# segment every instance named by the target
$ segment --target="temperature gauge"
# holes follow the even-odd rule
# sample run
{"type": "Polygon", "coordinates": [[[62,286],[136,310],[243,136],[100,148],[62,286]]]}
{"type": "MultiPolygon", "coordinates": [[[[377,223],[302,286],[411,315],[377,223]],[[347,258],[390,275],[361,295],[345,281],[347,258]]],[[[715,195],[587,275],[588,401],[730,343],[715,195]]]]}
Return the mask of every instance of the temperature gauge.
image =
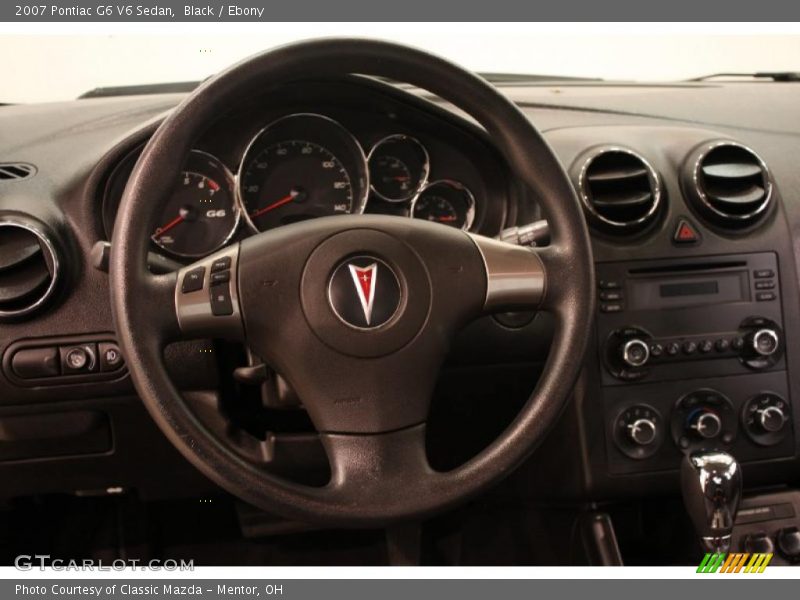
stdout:
{"type": "Polygon", "coordinates": [[[370,173],[371,189],[376,196],[389,202],[405,202],[413,199],[426,184],[429,171],[429,156],[424,146],[417,139],[401,134],[396,134],[382,139],[370,151],[368,161],[370,173]]]}

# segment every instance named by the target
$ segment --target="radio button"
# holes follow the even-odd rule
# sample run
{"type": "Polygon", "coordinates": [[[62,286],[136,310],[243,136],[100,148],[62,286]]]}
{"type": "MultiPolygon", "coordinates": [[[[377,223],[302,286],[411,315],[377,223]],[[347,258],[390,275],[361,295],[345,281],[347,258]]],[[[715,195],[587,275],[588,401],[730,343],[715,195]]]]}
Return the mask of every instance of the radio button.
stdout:
{"type": "Polygon", "coordinates": [[[754,270],[754,278],[762,279],[774,277],[775,274],[773,270],[769,269],[754,270]]]}
{"type": "Polygon", "coordinates": [[[693,341],[685,341],[682,347],[683,352],[688,355],[694,354],[697,349],[697,344],[693,341]]]}
{"type": "Polygon", "coordinates": [[[703,340],[699,345],[699,349],[701,353],[710,353],[714,346],[713,342],[710,340],[703,340]]]}
{"type": "Polygon", "coordinates": [[[652,357],[656,358],[661,356],[664,352],[664,346],[659,343],[655,343],[650,346],[650,353],[652,357]]]}
{"type": "Polygon", "coordinates": [[[600,308],[601,312],[606,313],[614,313],[621,312],[622,308],[622,305],[617,303],[609,303],[605,304],[601,304],[600,308]]]}
{"type": "Polygon", "coordinates": [[[715,346],[717,352],[723,353],[729,350],[730,346],[730,341],[725,338],[721,338],[716,341],[715,346]]]}
{"type": "Polygon", "coordinates": [[[605,290],[616,290],[621,288],[620,283],[616,281],[606,280],[600,280],[598,284],[599,288],[605,290]]]}
{"type": "Polygon", "coordinates": [[[618,301],[622,299],[622,294],[618,291],[602,291],[599,296],[602,301],[618,301]]]}
{"type": "Polygon", "coordinates": [[[774,292],[760,292],[756,294],[756,300],[760,302],[765,301],[772,301],[776,299],[776,296],[774,292]]]}
{"type": "Polygon", "coordinates": [[[772,280],[765,280],[761,281],[755,281],[755,288],[758,290],[767,290],[775,288],[775,282],[772,280]]]}
{"type": "Polygon", "coordinates": [[[744,339],[741,337],[737,337],[732,341],[731,346],[735,351],[740,351],[743,349],[744,345],[744,339]]]}
{"type": "Polygon", "coordinates": [[[670,342],[666,347],[666,351],[667,355],[672,356],[673,356],[677,355],[680,349],[679,343],[675,342],[670,342]]]}

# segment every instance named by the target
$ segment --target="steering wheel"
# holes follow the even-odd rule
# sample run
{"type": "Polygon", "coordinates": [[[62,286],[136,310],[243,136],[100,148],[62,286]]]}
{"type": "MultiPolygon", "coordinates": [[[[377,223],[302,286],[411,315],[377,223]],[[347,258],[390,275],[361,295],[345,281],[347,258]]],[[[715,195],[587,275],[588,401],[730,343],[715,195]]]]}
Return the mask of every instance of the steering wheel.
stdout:
{"type": "Polygon", "coordinates": [[[204,82],[165,119],[145,147],[129,179],[116,220],[111,257],[111,298],[117,335],[135,387],[158,426],[186,458],[221,487],[253,505],[290,518],[341,526],[373,526],[432,515],[478,493],[507,475],[531,454],[556,420],[571,393],[585,354],[594,306],[594,272],[589,239],[581,208],[566,174],[538,131],[510,101],[482,78],[451,63],[416,49],[379,41],[329,39],[284,46],[247,59],[204,82]],[[541,248],[520,247],[425,221],[378,215],[331,216],[293,224],[250,237],[172,274],[151,274],[146,267],[146,253],[158,206],[167,198],[194,140],[217,118],[241,100],[270,85],[322,76],[351,73],[386,77],[427,89],[468,113],[484,127],[515,173],[539,198],[550,226],[551,244],[541,248]],[[202,336],[241,340],[285,377],[296,391],[319,434],[331,467],[331,480],[321,488],[297,483],[273,474],[212,434],[185,404],[167,372],[162,351],[172,341],[202,336]],[[468,321],[492,312],[524,308],[546,310],[554,314],[555,333],[547,363],[534,392],[510,426],[475,458],[448,472],[433,471],[425,456],[425,424],[437,375],[453,335],[468,321]]]}

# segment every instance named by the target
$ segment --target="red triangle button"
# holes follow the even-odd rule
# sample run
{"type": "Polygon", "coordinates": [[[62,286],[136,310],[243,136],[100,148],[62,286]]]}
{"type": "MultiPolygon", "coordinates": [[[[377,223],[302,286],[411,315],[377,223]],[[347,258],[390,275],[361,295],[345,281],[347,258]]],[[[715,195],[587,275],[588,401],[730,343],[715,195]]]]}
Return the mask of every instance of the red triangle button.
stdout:
{"type": "Polygon", "coordinates": [[[678,244],[692,244],[697,243],[700,239],[699,234],[693,225],[686,219],[681,219],[678,223],[673,236],[673,241],[678,244]]]}

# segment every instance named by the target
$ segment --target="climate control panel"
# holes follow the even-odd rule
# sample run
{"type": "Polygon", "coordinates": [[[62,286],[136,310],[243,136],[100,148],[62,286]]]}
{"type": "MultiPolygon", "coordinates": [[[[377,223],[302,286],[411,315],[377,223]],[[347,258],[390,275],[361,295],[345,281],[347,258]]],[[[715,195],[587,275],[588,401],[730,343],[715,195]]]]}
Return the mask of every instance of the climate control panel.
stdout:
{"type": "Polygon", "coordinates": [[[615,386],[604,389],[604,411],[607,416],[607,452],[610,471],[618,474],[677,469],[684,453],[699,450],[720,449],[734,454],[740,462],[794,455],[794,416],[787,398],[786,372],[766,372],[740,377],[728,377],[677,383],[644,384],[634,387],[615,386]]]}

